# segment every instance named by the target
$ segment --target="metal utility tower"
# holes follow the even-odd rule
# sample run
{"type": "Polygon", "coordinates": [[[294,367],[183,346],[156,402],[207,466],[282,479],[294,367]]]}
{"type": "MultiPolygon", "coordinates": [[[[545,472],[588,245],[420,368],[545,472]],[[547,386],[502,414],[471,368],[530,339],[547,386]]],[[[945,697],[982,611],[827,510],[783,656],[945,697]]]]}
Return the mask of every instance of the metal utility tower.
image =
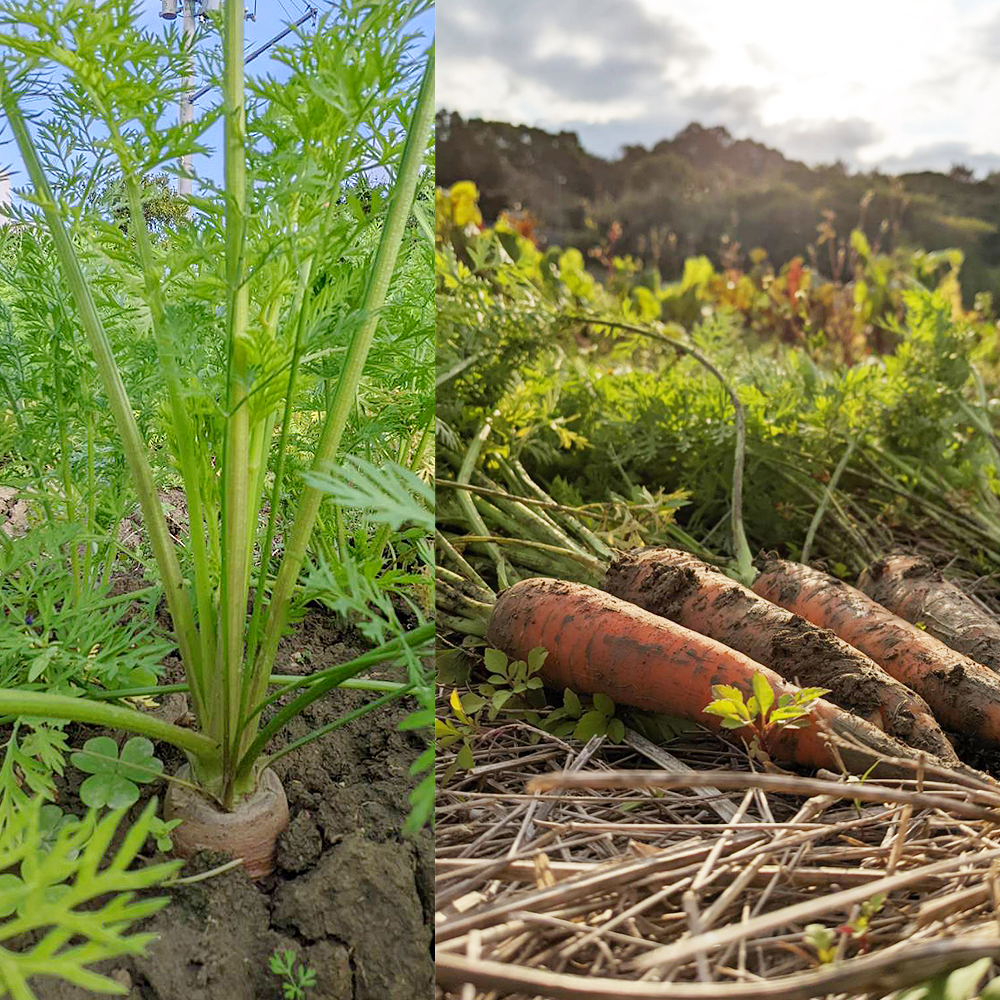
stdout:
{"type": "MultiPolygon", "coordinates": [[[[193,122],[193,100],[192,95],[194,80],[193,42],[195,30],[195,5],[198,0],[179,0],[182,10],[184,40],[189,53],[186,66],[179,103],[179,121],[182,126],[193,122]]],[[[182,172],[178,180],[178,194],[182,196],[191,195],[191,157],[188,153],[182,157],[181,166],[182,172]]],[[[174,20],[177,16],[178,0],[161,0],[161,17],[167,20],[174,20]]],[[[198,15],[219,9],[221,0],[200,0],[198,15]]]]}
{"type": "MultiPolygon", "coordinates": [[[[193,122],[193,109],[191,96],[194,80],[193,51],[194,26],[194,0],[183,0],[183,27],[186,46],[189,52],[180,100],[179,119],[181,126],[193,122]]],[[[189,153],[182,158],[181,166],[182,171],[178,181],[178,194],[183,197],[191,195],[191,172],[192,166],[191,157],[189,153]]]]}
{"type": "MultiPolygon", "coordinates": [[[[161,19],[176,20],[179,3],[182,9],[184,37],[189,52],[179,105],[179,120],[181,125],[193,122],[193,102],[214,88],[212,83],[194,91],[193,39],[195,28],[195,5],[198,4],[197,16],[201,16],[220,9],[222,0],[161,0],[161,19]]],[[[306,14],[245,56],[245,64],[251,62],[308,20],[315,20],[318,14],[318,7],[313,3],[306,2],[306,14]]],[[[181,160],[182,173],[178,180],[178,194],[183,196],[191,194],[191,155],[185,155],[181,160]]],[[[255,15],[245,14],[255,20],[255,15]]]]}

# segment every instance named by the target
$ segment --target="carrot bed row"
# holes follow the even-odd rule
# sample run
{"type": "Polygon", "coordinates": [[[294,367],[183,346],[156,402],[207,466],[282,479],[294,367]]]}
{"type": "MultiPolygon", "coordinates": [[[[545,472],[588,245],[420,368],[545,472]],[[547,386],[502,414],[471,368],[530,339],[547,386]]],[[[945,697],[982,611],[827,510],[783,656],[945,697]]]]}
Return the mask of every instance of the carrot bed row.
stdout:
{"type": "Polygon", "coordinates": [[[626,552],[610,565],[602,589],[548,578],[526,579],[498,595],[486,639],[509,655],[523,660],[535,646],[549,651],[541,673],[547,685],[589,694],[604,693],[622,705],[684,717],[717,731],[723,720],[705,711],[717,685],[730,685],[750,694],[755,673],[764,676],[776,696],[795,697],[802,687],[826,687],[828,694],[810,706],[810,725],[774,732],[766,749],[777,762],[809,767],[839,768],[839,762],[859,774],[876,765],[875,773],[886,776],[897,771],[890,759],[915,759],[921,752],[948,766],[962,767],[941,725],[1000,745],[1000,676],[941,639],[985,645],[1000,658],[1000,644],[992,647],[989,627],[1000,639],[1000,629],[956,588],[929,573],[885,560],[862,575],[861,585],[888,601],[890,584],[910,600],[897,605],[921,623],[907,621],[865,593],[810,567],[782,561],[768,563],[749,590],[686,553],[664,547],[626,552]],[[935,613],[935,632],[922,624],[930,602],[935,613]],[[918,598],[901,582],[921,581],[918,598]]]}

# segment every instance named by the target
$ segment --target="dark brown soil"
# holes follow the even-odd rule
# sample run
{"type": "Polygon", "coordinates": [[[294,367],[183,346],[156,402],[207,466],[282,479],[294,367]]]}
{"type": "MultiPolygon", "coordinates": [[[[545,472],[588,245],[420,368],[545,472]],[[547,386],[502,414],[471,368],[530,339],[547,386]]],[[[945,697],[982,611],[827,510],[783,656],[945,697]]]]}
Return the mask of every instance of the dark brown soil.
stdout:
{"type": "MultiPolygon", "coordinates": [[[[292,822],[279,841],[277,874],[257,885],[239,868],[201,882],[168,890],[172,903],[143,926],[161,936],[142,957],[113,960],[95,967],[124,984],[131,1000],[281,1000],[281,982],[269,969],[268,958],[276,948],[289,949],[316,971],[316,985],[306,993],[309,1000],[411,1000],[432,995],[432,834],[426,830],[413,841],[400,837],[412,783],[407,770],[423,748],[422,738],[395,728],[412,707],[396,702],[280,759],[274,765],[288,796],[292,822]]],[[[358,655],[367,645],[357,632],[323,611],[311,611],[293,635],[283,640],[276,672],[309,673],[358,655]]],[[[276,739],[272,750],[318,727],[375,696],[364,692],[336,691],[316,704],[276,739]]],[[[50,977],[36,977],[32,983],[39,1000],[81,1000],[99,996],[50,977]]],[[[205,853],[193,857],[181,875],[213,869],[226,858],[205,853]]],[[[62,784],[59,800],[64,809],[80,809],[73,784],[62,784]]],[[[183,763],[175,750],[162,744],[157,749],[169,772],[183,763]]],[[[80,727],[71,734],[75,746],[96,731],[80,727]]],[[[84,777],[70,768],[67,777],[77,784],[84,777]]],[[[146,788],[162,798],[164,783],[146,788]]],[[[372,675],[393,679],[389,670],[372,675]]]]}

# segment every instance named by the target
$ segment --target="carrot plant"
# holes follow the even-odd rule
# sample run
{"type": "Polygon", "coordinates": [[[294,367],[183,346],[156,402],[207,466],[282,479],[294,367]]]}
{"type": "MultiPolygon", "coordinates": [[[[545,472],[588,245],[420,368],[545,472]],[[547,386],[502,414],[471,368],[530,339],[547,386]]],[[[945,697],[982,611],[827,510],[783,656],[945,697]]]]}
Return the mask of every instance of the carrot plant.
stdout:
{"type": "Polygon", "coordinates": [[[108,864],[101,866],[126,810],[113,811],[98,819],[92,810],[83,819],[65,818],[57,826],[47,821],[46,811],[55,809],[36,799],[9,819],[0,843],[0,953],[0,984],[17,1000],[35,1000],[28,980],[37,975],[56,976],[79,987],[106,995],[125,992],[120,983],[87,967],[100,960],[141,953],[155,936],[149,933],[127,933],[129,926],[159,911],[168,901],[166,897],[135,898],[138,890],[148,890],[176,871],[179,861],[128,868],[142,848],[155,820],[156,799],[152,800],[124,837],[108,864]]]}
{"type": "MultiPolygon", "coordinates": [[[[393,301],[393,279],[402,245],[417,245],[408,225],[427,152],[433,101],[433,48],[420,55],[407,25],[426,2],[380,5],[348,1],[338,16],[323,14],[313,35],[277,52],[288,79],[245,80],[242,1],[226,0],[221,16],[221,106],[190,125],[164,126],[187,53],[174,32],[161,39],[137,27],[137,5],[126,1],[0,4],[0,102],[30,179],[23,225],[45,227],[71,298],[73,328],[85,337],[135,486],[199,727],[187,730],[106,700],[18,689],[0,691],[0,712],[98,724],[169,742],[186,752],[197,787],[228,810],[255,789],[269,738],[316,699],[374,663],[404,657],[410,677],[373,702],[374,708],[420,687],[419,656],[433,633],[428,621],[394,635],[363,656],[268,692],[271,673],[329,482],[344,477],[337,461],[362,389],[366,360],[393,301]],[[152,341],[164,398],[159,434],[183,485],[190,527],[183,547],[168,532],[153,473],[156,445],[144,437],[108,332],[108,316],[130,313],[142,340],[152,341]],[[144,215],[144,179],[154,170],[204,148],[203,131],[220,116],[224,127],[222,184],[203,179],[174,240],[152,239],[144,215]],[[97,165],[113,164],[120,177],[121,211],[108,223],[87,212],[87,185],[66,149],[97,165]],[[375,167],[392,178],[385,206],[360,206],[350,183],[375,167]],[[32,99],[44,82],[57,124],[33,125],[32,99]],[[296,696],[265,725],[261,712],[289,689],[296,696]],[[298,496],[286,522],[278,522],[289,490],[298,496]],[[318,430],[305,456],[303,426],[318,430]],[[271,559],[280,529],[283,545],[278,566],[271,559]]],[[[418,500],[396,482],[397,500],[413,509],[418,500]]]]}

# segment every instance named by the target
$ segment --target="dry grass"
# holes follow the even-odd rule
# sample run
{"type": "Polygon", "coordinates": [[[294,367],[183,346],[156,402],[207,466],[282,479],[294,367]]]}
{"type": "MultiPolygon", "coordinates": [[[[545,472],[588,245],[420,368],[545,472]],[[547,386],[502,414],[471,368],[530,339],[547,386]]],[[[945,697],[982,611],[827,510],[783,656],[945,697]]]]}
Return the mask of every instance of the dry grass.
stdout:
{"type": "MultiPolygon", "coordinates": [[[[479,732],[475,744],[475,769],[458,774],[436,794],[438,1000],[669,998],[881,997],[939,973],[1000,952],[1000,789],[952,779],[929,767],[906,779],[865,783],[860,787],[831,775],[805,780],[793,776],[752,773],[744,752],[707,733],[663,750],[630,731],[621,747],[595,737],[584,748],[512,722],[479,732]],[[835,931],[836,961],[822,964],[804,934],[811,922],[835,931]],[[862,938],[836,929],[856,922],[865,902],[881,892],[886,897],[862,938]]],[[[437,764],[443,774],[453,754],[440,750],[437,764]]]]}

